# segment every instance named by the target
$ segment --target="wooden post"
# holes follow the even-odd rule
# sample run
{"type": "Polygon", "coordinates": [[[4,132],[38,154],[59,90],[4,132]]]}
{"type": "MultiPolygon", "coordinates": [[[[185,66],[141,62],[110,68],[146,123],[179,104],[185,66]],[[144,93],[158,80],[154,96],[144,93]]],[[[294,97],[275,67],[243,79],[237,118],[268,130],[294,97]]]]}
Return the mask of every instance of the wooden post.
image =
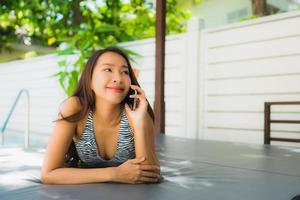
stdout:
{"type": "Polygon", "coordinates": [[[155,100],[154,104],[155,120],[155,133],[165,133],[165,114],[164,91],[164,78],[165,50],[165,26],[166,4],[166,0],[157,0],[156,3],[156,41],[155,39],[156,50],[155,57],[156,55],[155,66],[155,100]]]}
{"type": "Polygon", "coordinates": [[[267,1],[265,0],[252,0],[252,14],[257,16],[260,17],[268,15],[267,5],[267,1]]]}

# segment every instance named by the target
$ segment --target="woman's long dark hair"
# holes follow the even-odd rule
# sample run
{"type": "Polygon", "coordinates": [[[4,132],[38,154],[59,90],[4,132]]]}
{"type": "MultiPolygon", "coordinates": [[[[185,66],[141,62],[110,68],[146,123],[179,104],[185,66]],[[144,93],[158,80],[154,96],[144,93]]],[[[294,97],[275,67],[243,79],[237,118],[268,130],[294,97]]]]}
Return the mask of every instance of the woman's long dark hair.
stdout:
{"type": "MultiPolygon", "coordinates": [[[[131,84],[134,85],[140,86],[133,72],[133,70],[128,57],[122,50],[116,47],[109,47],[104,49],[96,51],[88,60],[82,73],[77,86],[72,96],[70,97],[76,97],[80,100],[81,109],[80,111],[72,115],[64,117],[61,112],[60,114],[63,118],[59,120],[65,120],[69,122],[77,122],[84,118],[87,114],[88,110],[95,111],[95,95],[90,86],[93,72],[97,61],[99,57],[103,54],[107,52],[112,52],[116,53],[121,56],[126,60],[128,66],[129,74],[131,80],[131,84]]],[[[65,166],[70,167],[78,167],[80,161],[75,145],[74,141],[72,140],[65,158],[65,166]]],[[[148,104],[148,108],[147,110],[154,123],[154,113],[147,99],[148,104]]],[[[121,103],[122,104],[129,103],[130,99],[128,94],[121,103]]]]}

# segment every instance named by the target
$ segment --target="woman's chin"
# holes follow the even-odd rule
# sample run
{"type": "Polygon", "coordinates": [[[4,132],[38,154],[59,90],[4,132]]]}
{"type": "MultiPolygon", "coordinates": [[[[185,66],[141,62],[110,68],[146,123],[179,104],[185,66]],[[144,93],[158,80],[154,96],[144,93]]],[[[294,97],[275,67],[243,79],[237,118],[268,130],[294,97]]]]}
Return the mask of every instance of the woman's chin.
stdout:
{"type": "Polygon", "coordinates": [[[112,104],[116,104],[114,105],[120,104],[123,100],[123,98],[119,98],[121,99],[110,99],[107,101],[111,103],[112,104]]]}

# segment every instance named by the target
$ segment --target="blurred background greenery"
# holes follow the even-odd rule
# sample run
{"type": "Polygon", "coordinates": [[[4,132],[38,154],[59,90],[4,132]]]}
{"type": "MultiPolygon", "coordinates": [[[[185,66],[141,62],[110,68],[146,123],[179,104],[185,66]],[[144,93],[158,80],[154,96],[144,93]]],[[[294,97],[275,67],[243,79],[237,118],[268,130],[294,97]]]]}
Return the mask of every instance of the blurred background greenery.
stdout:
{"type": "MultiPolygon", "coordinates": [[[[58,64],[59,68],[57,73],[54,75],[59,81],[67,95],[72,94],[73,90],[77,83],[78,77],[87,59],[95,49],[103,48],[107,46],[116,45],[121,42],[137,40],[154,37],[155,33],[155,4],[156,0],[29,0],[16,0],[10,1],[0,0],[0,63],[18,59],[23,59],[56,52],[61,58],[58,64]],[[69,63],[65,57],[69,55],[75,55],[75,63],[69,63]]],[[[181,33],[186,31],[187,23],[188,19],[192,16],[197,16],[203,19],[205,23],[205,28],[221,26],[227,24],[246,20],[250,20],[267,15],[275,14],[300,8],[300,0],[185,0],[166,0],[167,11],[166,14],[166,35],[181,33]]],[[[137,52],[131,52],[125,49],[130,55],[138,55],[137,52]]]]}
{"type": "MultiPolygon", "coordinates": [[[[1,62],[51,53],[56,51],[58,55],[63,56],[61,61],[58,64],[60,68],[56,76],[67,94],[71,95],[76,84],[80,73],[87,59],[95,49],[111,46],[124,41],[130,41],[154,37],[155,33],[155,1],[149,0],[68,0],[64,1],[58,0],[17,0],[15,1],[1,1],[0,12],[0,49],[2,52],[2,58],[1,62]],[[77,57],[75,63],[68,63],[64,56],[76,53],[77,57]]],[[[188,11],[177,6],[177,0],[167,0],[167,10],[166,21],[167,27],[166,34],[183,33],[186,29],[186,24],[187,20],[191,15],[188,11]]],[[[137,54],[133,52],[127,52],[130,54],[137,54]]]]}

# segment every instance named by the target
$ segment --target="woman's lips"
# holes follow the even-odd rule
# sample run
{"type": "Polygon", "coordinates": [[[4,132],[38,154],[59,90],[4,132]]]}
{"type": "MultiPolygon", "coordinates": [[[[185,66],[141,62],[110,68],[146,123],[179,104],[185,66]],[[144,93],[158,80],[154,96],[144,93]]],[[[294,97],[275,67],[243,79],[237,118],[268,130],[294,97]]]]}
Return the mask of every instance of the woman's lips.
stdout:
{"type": "Polygon", "coordinates": [[[109,89],[115,92],[121,93],[125,90],[123,88],[117,87],[106,87],[109,89]]]}

